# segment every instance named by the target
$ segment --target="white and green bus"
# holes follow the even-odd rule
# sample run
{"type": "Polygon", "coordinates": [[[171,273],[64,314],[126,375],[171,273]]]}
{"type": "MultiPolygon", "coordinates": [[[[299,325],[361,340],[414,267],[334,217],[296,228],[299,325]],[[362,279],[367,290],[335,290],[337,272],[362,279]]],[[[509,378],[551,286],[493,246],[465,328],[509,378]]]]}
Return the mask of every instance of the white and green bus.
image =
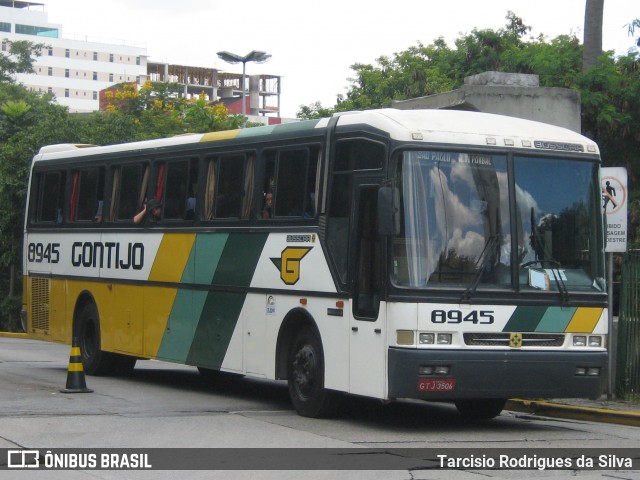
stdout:
{"type": "Polygon", "coordinates": [[[325,119],[108,146],[58,145],[43,147],[33,160],[24,233],[24,325],[33,338],[69,343],[76,337],[87,374],[116,374],[132,369],[137,359],[154,359],[192,365],[212,379],[222,372],[287,381],[292,403],[301,416],[329,415],[344,392],[387,400],[406,398],[453,402],[464,416],[487,419],[498,415],[508,398],[595,397],[602,392],[608,332],[598,145],[567,129],[525,120],[475,112],[385,109],[341,114],[325,119]],[[133,219],[147,204],[161,207],[138,223],[133,219]]]}

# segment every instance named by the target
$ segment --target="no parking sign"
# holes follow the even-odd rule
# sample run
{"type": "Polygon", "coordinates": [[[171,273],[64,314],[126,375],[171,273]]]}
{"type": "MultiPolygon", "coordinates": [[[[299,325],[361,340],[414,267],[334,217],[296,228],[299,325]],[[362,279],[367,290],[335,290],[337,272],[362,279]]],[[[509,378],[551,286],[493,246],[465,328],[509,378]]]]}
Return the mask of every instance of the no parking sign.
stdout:
{"type": "Polygon", "coordinates": [[[601,176],[602,206],[605,217],[606,227],[606,252],[626,252],[627,246],[627,203],[628,198],[627,183],[627,172],[625,168],[621,167],[609,167],[601,169],[601,176]]]}

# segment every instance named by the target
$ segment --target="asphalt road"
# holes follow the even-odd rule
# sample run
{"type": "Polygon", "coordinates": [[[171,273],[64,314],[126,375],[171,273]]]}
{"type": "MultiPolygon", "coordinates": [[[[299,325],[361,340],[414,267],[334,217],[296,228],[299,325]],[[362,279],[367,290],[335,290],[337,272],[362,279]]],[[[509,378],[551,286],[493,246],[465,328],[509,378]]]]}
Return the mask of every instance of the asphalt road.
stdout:
{"type": "MultiPolygon", "coordinates": [[[[232,377],[209,383],[202,379],[195,368],[154,361],[140,361],[130,377],[85,377],[93,393],[63,394],[68,372],[69,346],[23,339],[0,337],[0,449],[170,449],[168,455],[181,454],[179,448],[236,448],[250,456],[256,454],[250,448],[389,449],[419,448],[434,449],[494,449],[501,452],[522,448],[536,455],[544,448],[565,449],[588,448],[594,449],[631,448],[640,453],[640,429],[636,427],[548,418],[507,411],[492,421],[468,424],[451,405],[420,402],[398,402],[387,405],[369,399],[350,398],[338,418],[319,420],[300,417],[291,408],[285,383],[232,377]]],[[[243,478],[314,479],[337,478],[423,479],[442,478],[462,479],[493,478],[598,478],[637,479],[640,473],[623,466],[609,470],[518,470],[471,468],[448,470],[402,470],[300,471],[301,459],[291,457],[291,470],[220,470],[179,472],[168,470],[139,471],[90,470],[24,471],[3,469],[0,457],[0,479],[27,478],[101,479],[124,478],[243,478]]],[[[300,455],[300,450],[290,450],[291,455],[300,455]]],[[[274,454],[284,456],[281,450],[274,454]]]]}

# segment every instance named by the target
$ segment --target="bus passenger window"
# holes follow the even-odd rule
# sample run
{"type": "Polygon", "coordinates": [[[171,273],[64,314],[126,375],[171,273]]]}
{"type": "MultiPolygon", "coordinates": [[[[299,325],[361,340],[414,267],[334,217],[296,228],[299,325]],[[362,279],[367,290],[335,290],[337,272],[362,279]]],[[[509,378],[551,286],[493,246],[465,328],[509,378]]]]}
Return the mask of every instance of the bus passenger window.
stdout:
{"type": "Polygon", "coordinates": [[[95,221],[102,219],[101,205],[104,197],[104,167],[76,171],[72,176],[73,179],[70,210],[70,221],[95,221]]]}
{"type": "Polygon", "coordinates": [[[63,200],[65,189],[66,172],[50,172],[41,174],[40,179],[40,189],[37,205],[37,213],[36,217],[38,222],[44,222],[63,223],[63,200]]]}
{"type": "MultiPolygon", "coordinates": [[[[190,161],[181,161],[167,162],[165,185],[163,218],[172,220],[187,219],[193,219],[195,211],[195,183],[197,176],[197,160],[190,161]]],[[[161,193],[157,191],[156,198],[160,197],[161,193]]]]}
{"type": "Polygon", "coordinates": [[[275,217],[302,217],[304,212],[306,181],[309,158],[309,152],[305,149],[301,150],[281,151],[278,158],[278,164],[276,186],[275,213],[275,217]]]}
{"type": "Polygon", "coordinates": [[[146,194],[149,172],[149,167],[141,164],[131,164],[115,168],[113,184],[112,205],[111,219],[130,221],[142,208],[146,194]]]}
{"type": "Polygon", "coordinates": [[[291,217],[314,218],[316,214],[316,182],[319,148],[305,148],[301,149],[280,151],[277,160],[277,169],[275,186],[274,217],[291,217]]]}
{"type": "Polygon", "coordinates": [[[215,201],[215,218],[240,218],[243,212],[244,182],[245,159],[244,155],[235,155],[237,156],[222,157],[218,159],[217,191],[215,201]]]}
{"type": "Polygon", "coordinates": [[[247,189],[252,188],[253,180],[246,179],[246,175],[252,175],[253,162],[250,158],[248,163],[245,154],[234,155],[211,158],[208,162],[204,201],[204,220],[210,220],[228,218],[243,218],[248,214],[247,207],[245,202],[250,201],[250,193],[247,189]]]}

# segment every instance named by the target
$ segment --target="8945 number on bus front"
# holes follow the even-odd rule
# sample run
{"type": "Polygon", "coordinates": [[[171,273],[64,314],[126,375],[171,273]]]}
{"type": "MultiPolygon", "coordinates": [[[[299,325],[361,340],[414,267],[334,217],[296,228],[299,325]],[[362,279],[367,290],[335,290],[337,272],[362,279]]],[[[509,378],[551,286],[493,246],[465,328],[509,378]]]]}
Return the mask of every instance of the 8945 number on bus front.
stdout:
{"type": "Polygon", "coordinates": [[[441,324],[445,323],[450,324],[459,324],[463,322],[467,322],[475,324],[494,324],[494,311],[488,310],[477,310],[465,311],[452,309],[454,310],[433,310],[431,313],[431,323],[441,324]]]}

